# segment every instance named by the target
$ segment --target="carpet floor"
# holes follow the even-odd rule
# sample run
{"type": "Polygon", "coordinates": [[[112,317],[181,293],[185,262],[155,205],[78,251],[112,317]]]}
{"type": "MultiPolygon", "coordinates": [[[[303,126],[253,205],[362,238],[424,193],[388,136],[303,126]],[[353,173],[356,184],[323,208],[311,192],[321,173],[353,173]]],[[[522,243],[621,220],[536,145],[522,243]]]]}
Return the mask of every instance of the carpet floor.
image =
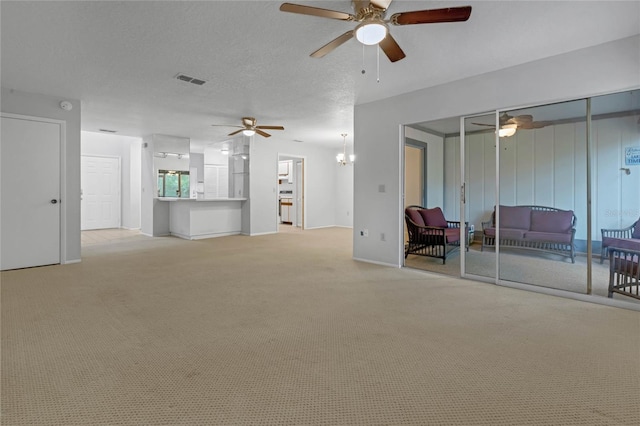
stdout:
{"type": "MultiPolygon", "coordinates": [[[[506,249],[501,254],[500,271],[502,280],[532,284],[537,286],[553,288],[587,295],[587,261],[585,255],[576,255],[575,264],[565,257],[552,254],[522,250],[506,249]]],[[[405,262],[407,267],[459,277],[460,273],[460,252],[454,251],[447,259],[443,266],[441,259],[413,255],[409,255],[405,262]]],[[[466,261],[467,273],[485,277],[495,277],[495,254],[494,250],[480,251],[480,244],[473,244],[467,253],[466,261]]],[[[605,298],[608,296],[609,263],[606,259],[602,265],[597,257],[592,264],[592,295],[605,298]]],[[[640,300],[635,299],[614,293],[613,298],[630,303],[640,304],[640,300]]]]}
{"type": "Polygon", "coordinates": [[[234,236],[195,241],[140,236],[84,247],[82,263],[1,272],[1,420],[3,425],[539,425],[640,425],[640,312],[598,305],[408,269],[399,269],[352,261],[352,233],[350,229],[332,228],[252,237],[234,236]]]}

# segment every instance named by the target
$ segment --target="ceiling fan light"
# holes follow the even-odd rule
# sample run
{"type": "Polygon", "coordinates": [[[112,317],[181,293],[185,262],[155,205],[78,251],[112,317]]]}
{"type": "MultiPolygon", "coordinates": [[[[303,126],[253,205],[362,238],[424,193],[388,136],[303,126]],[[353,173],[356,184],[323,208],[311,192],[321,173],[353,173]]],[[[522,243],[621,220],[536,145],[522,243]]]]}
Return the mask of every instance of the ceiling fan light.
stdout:
{"type": "Polygon", "coordinates": [[[513,124],[506,124],[499,129],[498,133],[499,137],[509,137],[513,136],[516,132],[517,128],[517,125],[513,124]]]}
{"type": "Polygon", "coordinates": [[[241,132],[246,136],[252,136],[256,133],[255,130],[251,129],[245,129],[241,132]]]}
{"type": "Polygon", "coordinates": [[[368,45],[374,45],[379,43],[386,37],[388,30],[386,25],[381,21],[365,21],[356,27],[355,32],[356,39],[363,44],[368,45]]]}

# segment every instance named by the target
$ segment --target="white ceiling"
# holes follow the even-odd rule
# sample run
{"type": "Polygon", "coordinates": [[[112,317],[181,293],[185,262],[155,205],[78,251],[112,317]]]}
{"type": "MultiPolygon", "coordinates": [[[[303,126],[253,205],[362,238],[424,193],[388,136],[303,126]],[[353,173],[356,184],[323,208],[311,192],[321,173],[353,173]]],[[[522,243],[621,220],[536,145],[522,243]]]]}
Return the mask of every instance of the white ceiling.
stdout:
{"type": "MultiPolygon", "coordinates": [[[[472,76],[640,33],[640,1],[451,1],[443,2],[394,0],[386,16],[398,12],[472,4],[473,10],[468,22],[390,27],[392,33],[408,57],[393,64],[380,54],[380,82],[376,81],[376,47],[363,48],[354,38],[320,60],[308,57],[310,53],[356,25],[352,23],[280,12],[280,1],[172,1],[0,2],[1,24],[1,79],[3,87],[82,101],[82,130],[114,129],[121,135],[140,136],[157,133],[188,137],[195,141],[221,141],[232,129],[214,127],[210,124],[240,124],[241,116],[256,116],[259,125],[283,125],[286,131],[271,133],[281,139],[342,146],[341,133],[353,134],[353,109],[355,105],[472,76]],[[201,87],[174,79],[179,72],[208,81],[201,87]]],[[[350,1],[291,1],[317,7],[352,12],[350,1]]]]}

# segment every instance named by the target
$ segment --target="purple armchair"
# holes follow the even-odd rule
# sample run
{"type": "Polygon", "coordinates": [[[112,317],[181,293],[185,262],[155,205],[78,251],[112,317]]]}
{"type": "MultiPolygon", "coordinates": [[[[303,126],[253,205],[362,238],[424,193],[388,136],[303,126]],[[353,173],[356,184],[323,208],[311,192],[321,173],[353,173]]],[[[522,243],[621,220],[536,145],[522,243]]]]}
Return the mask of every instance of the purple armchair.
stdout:
{"type": "Polygon", "coordinates": [[[405,260],[409,254],[440,258],[445,265],[446,257],[460,246],[460,222],[446,220],[442,211],[439,207],[429,209],[418,206],[410,206],[405,209],[405,219],[407,226],[409,240],[405,248],[405,260]]]}

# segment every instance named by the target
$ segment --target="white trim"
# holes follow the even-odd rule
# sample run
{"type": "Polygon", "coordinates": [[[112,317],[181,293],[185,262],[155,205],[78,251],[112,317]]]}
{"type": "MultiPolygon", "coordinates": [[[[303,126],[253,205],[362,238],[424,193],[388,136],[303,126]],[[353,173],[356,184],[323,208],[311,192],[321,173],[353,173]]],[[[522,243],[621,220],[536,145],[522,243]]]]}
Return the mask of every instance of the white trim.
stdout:
{"type": "Polygon", "coordinates": [[[67,260],[62,263],[64,264],[68,264],[81,263],[81,259],[73,259],[71,260],[67,260]]]}
{"type": "Polygon", "coordinates": [[[192,235],[188,235],[175,232],[172,232],[168,235],[172,236],[187,240],[196,240],[212,238],[220,237],[237,235],[241,235],[240,231],[235,232],[211,233],[192,235]]]}
{"type": "Polygon", "coordinates": [[[66,121],[57,119],[12,113],[0,112],[0,117],[55,124],[60,126],[60,178],[59,187],[60,193],[60,231],[59,264],[67,263],[67,211],[67,194],[66,185],[67,181],[66,176],[66,150],[67,146],[66,131],[66,121]]]}
{"type": "Polygon", "coordinates": [[[400,265],[396,265],[385,262],[374,261],[372,260],[359,258],[353,257],[352,259],[356,261],[372,264],[373,264],[395,268],[401,268],[401,266],[400,265]]]}
{"type": "Polygon", "coordinates": [[[279,233],[276,231],[266,231],[268,232],[254,233],[249,234],[245,233],[240,234],[242,235],[249,236],[254,236],[271,235],[279,233]]]}
{"type": "MultiPolygon", "coordinates": [[[[401,212],[397,219],[398,238],[399,249],[397,251],[398,256],[397,265],[401,267],[405,265],[406,258],[405,253],[404,228],[405,204],[406,196],[405,192],[406,184],[405,180],[406,172],[406,155],[405,157],[407,142],[406,144],[405,125],[399,125],[399,134],[398,136],[400,141],[399,148],[399,173],[398,177],[399,181],[399,211],[401,212]]],[[[424,205],[424,195],[425,189],[423,186],[422,197],[423,201],[422,205],[424,205]]],[[[423,164],[423,174],[422,178],[424,183],[424,170],[427,164],[423,164]]]]}
{"type": "Polygon", "coordinates": [[[332,228],[337,227],[337,225],[324,225],[322,226],[309,227],[303,229],[305,230],[313,230],[317,229],[332,228]]]}

